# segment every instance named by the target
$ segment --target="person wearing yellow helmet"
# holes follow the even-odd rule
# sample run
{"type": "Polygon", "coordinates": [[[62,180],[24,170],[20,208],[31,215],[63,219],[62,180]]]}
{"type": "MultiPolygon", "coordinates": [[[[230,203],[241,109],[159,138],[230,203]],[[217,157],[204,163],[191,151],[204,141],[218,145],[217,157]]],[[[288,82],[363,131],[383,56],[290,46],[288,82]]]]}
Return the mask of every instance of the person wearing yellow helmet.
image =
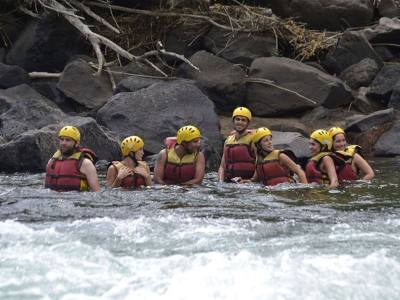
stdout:
{"type": "Polygon", "coordinates": [[[291,174],[296,173],[301,183],[307,183],[306,175],[299,165],[294,162],[291,157],[295,158],[295,155],[291,151],[285,150],[278,150],[274,149],[272,141],[272,133],[267,127],[261,127],[256,130],[253,137],[253,141],[257,151],[256,162],[256,169],[253,176],[250,180],[243,180],[240,182],[262,182],[264,185],[269,186],[285,183],[294,183],[295,181],[291,174]]]}
{"type": "Polygon", "coordinates": [[[322,129],[318,129],[313,132],[310,136],[309,146],[311,154],[311,157],[306,166],[306,174],[308,182],[312,183],[313,182],[327,184],[332,188],[337,187],[339,183],[338,180],[334,158],[330,150],[332,145],[332,139],[328,132],[322,129]]]}
{"type": "Polygon", "coordinates": [[[345,133],[343,129],[339,127],[331,127],[328,131],[332,138],[333,144],[332,148],[337,158],[344,163],[337,169],[337,173],[339,181],[352,181],[360,179],[359,175],[360,170],[363,174],[363,177],[361,179],[368,181],[374,178],[375,175],[373,170],[366,160],[358,152],[362,149],[357,145],[347,145],[346,137],[345,133]]]}
{"type": "Polygon", "coordinates": [[[150,186],[152,183],[152,179],[150,174],[150,170],[146,162],[143,161],[144,149],[144,141],[139,136],[128,136],[121,143],[121,152],[123,157],[123,161],[113,161],[108,168],[106,178],[106,186],[113,188],[121,187],[124,189],[132,189],[144,186],[150,186]]]}
{"type": "Polygon", "coordinates": [[[90,190],[96,192],[100,190],[97,173],[94,162],[97,159],[95,153],[89,149],[80,147],[80,142],[81,136],[79,130],[73,126],[64,126],[59,132],[59,148],[54,154],[46,166],[45,187],[58,191],[86,191],[90,190]]]}
{"type": "Polygon", "coordinates": [[[252,146],[253,131],[247,130],[252,117],[251,111],[245,107],[237,107],[232,114],[232,118],[234,129],[233,134],[229,135],[225,141],[223,154],[218,172],[219,179],[220,181],[235,182],[241,178],[244,179],[251,179],[255,170],[255,155],[252,146]]]}
{"type": "Polygon", "coordinates": [[[177,133],[176,138],[176,144],[172,147],[161,150],[156,162],[154,172],[154,179],[156,183],[163,184],[181,184],[186,185],[201,184],[205,173],[205,158],[203,153],[199,151],[201,143],[201,135],[200,131],[196,126],[188,125],[180,128],[177,133]]]}

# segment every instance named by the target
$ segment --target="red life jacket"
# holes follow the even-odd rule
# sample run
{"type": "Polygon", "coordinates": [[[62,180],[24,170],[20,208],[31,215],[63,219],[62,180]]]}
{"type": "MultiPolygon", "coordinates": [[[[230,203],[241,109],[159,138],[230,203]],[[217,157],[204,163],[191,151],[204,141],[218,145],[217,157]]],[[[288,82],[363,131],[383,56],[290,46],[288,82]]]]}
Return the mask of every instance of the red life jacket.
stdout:
{"type": "Polygon", "coordinates": [[[84,158],[88,158],[93,161],[97,159],[95,153],[91,150],[87,148],[80,148],[69,157],[63,157],[60,151],[56,151],[46,168],[45,187],[61,192],[68,191],[89,191],[89,186],[86,177],[80,170],[81,165],[84,158]]]}
{"type": "Polygon", "coordinates": [[[312,157],[308,162],[306,166],[306,172],[307,181],[310,183],[315,182],[319,184],[323,183],[325,184],[329,184],[330,182],[328,175],[320,169],[320,164],[322,160],[323,157],[328,156],[332,156],[332,152],[322,152],[312,157]]]}
{"type": "Polygon", "coordinates": [[[340,181],[354,181],[359,179],[357,172],[355,172],[352,166],[353,159],[356,152],[342,151],[338,150],[340,151],[335,151],[335,154],[338,160],[341,160],[342,164],[340,165],[336,168],[338,179],[340,181]]]}
{"type": "Polygon", "coordinates": [[[280,153],[284,153],[284,151],[274,150],[268,154],[263,160],[257,161],[256,167],[257,173],[259,179],[264,185],[269,186],[276,185],[282,183],[288,183],[295,182],[292,176],[290,171],[285,167],[281,165],[279,161],[279,157],[280,153]]]}
{"type": "MultiPolygon", "coordinates": [[[[122,180],[120,186],[125,189],[133,189],[138,188],[142,186],[146,186],[146,182],[145,178],[142,175],[135,173],[131,175],[129,175],[122,180]]],[[[117,171],[121,168],[125,166],[122,162],[118,161],[114,161],[110,164],[115,167],[117,171]]]]}
{"type": "Polygon", "coordinates": [[[165,183],[170,184],[180,184],[188,181],[194,179],[195,175],[195,164],[197,153],[187,154],[180,158],[176,153],[175,148],[170,149],[166,149],[167,156],[165,165],[164,170],[164,177],[163,179],[165,183]]]}
{"type": "Polygon", "coordinates": [[[241,137],[237,141],[235,135],[231,135],[226,139],[224,147],[225,171],[225,180],[229,180],[235,177],[240,177],[244,179],[249,179],[253,176],[255,169],[255,158],[251,146],[253,134],[249,132],[247,134],[241,137]]]}

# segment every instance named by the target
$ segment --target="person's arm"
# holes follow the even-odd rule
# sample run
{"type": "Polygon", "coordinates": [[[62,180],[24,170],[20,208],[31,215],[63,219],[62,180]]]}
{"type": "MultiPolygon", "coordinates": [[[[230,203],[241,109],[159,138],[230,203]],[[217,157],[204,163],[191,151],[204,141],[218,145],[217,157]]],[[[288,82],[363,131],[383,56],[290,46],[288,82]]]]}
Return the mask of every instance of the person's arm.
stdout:
{"type": "Polygon", "coordinates": [[[144,177],[146,186],[151,186],[152,184],[152,179],[150,174],[150,170],[146,162],[142,161],[140,161],[139,164],[139,166],[134,169],[134,172],[144,177]]]}
{"type": "Polygon", "coordinates": [[[79,171],[85,175],[89,185],[91,191],[96,192],[100,191],[99,181],[98,180],[97,171],[95,167],[91,161],[89,159],[85,158],[84,160],[83,158],[82,164],[79,171]]]}
{"type": "Polygon", "coordinates": [[[298,164],[297,164],[285,154],[284,153],[280,153],[279,157],[279,161],[282,165],[286,167],[293,172],[299,177],[301,183],[308,184],[305,173],[298,164]]]}
{"type": "Polygon", "coordinates": [[[195,175],[193,179],[190,180],[183,183],[181,184],[186,185],[201,184],[204,177],[205,171],[205,158],[203,153],[201,152],[199,152],[196,157],[195,171],[195,175]]]}
{"type": "Polygon", "coordinates": [[[223,182],[225,179],[225,158],[223,153],[220,164],[218,171],[218,177],[220,182],[223,182]]]}
{"type": "Polygon", "coordinates": [[[333,159],[329,156],[326,156],[322,158],[322,163],[321,168],[324,168],[326,173],[327,173],[330,181],[330,185],[329,186],[330,188],[334,188],[338,187],[339,184],[335,167],[333,159]]]}
{"type": "Polygon", "coordinates": [[[132,174],[132,170],[125,166],[124,166],[117,170],[118,169],[114,166],[112,165],[108,168],[106,178],[106,186],[109,188],[115,188],[120,187],[122,180],[127,176],[132,174]]]}
{"type": "Polygon", "coordinates": [[[154,169],[154,181],[157,183],[162,184],[166,184],[163,179],[164,179],[164,170],[166,162],[166,153],[165,149],[163,150],[161,150],[157,158],[154,169]]]}
{"type": "Polygon", "coordinates": [[[356,168],[360,169],[364,175],[362,178],[362,180],[366,180],[367,181],[372,180],[375,176],[375,174],[373,170],[366,160],[360,155],[356,153],[353,158],[353,162],[354,162],[356,168]]]}

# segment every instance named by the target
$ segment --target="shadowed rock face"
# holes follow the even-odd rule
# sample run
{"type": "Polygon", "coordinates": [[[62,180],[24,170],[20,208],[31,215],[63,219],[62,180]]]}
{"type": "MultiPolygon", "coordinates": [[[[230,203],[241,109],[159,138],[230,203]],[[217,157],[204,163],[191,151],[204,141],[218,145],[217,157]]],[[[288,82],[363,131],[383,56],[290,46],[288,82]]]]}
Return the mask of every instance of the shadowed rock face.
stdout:
{"type": "Polygon", "coordinates": [[[157,153],[164,148],[164,139],[169,136],[175,136],[178,129],[182,126],[191,124],[198,127],[218,154],[220,153],[222,145],[219,130],[219,121],[214,109],[214,105],[195,85],[182,81],[173,81],[175,82],[158,83],[154,84],[147,88],[141,89],[135,92],[121,93],[113,96],[111,100],[98,111],[97,120],[103,125],[115,132],[121,139],[127,136],[134,135],[138,135],[144,138],[145,146],[145,151],[152,153],[157,153]]]}
{"type": "Polygon", "coordinates": [[[193,55],[190,59],[193,65],[197,66],[201,71],[198,71],[186,64],[182,65],[179,70],[179,74],[187,78],[195,80],[197,86],[201,88],[210,98],[216,105],[217,108],[222,111],[230,111],[244,102],[245,92],[245,73],[243,69],[223,59],[205,51],[200,51],[193,55]]]}
{"type": "Polygon", "coordinates": [[[87,41],[75,28],[62,18],[51,16],[45,16],[39,20],[33,20],[27,24],[24,30],[19,36],[6,56],[6,63],[12,65],[17,65],[29,72],[36,71],[59,72],[63,70],[68,60],[73,56],[79,54],[89,54],[91,49],[87,41]]]}
{"type": "Polygon", "coordinates": [[[374,9],[372,1],[366,0],[271,0],[271,7],[274,13],[282,17],[294,17],[305,23],[311,28],[325,30],[341,30],[350,27],[356,27],[368,25],[373,20],[374,14],[374,9]]]}
{"type": "Polygon", "coordinates": [[[92,118],[76,117],[70,117],[57,124],[53,124],[40,129],[30,130],[25,132],[9,142],[0,145],[0,159],[2,162],[0,171],[13,172],[23,171],[40,172],[44,171],[48,161],[57,149],[59,144],[58,141],[58,132],[64,125],[72,125],[78,127],[81,133],[81,145],[92,149],[100,159],[109,161],[119,159],[121,155],[119,145],[115,139],[111,137],[109,132],[103,130],[92,118]]]}
{"type": "Polygon", "coordinates": [[[327,108],[333,108],[350,103],[353,99],[349,89],[345,86],[341,80],[312,67],[297,61],[286,58],[271,57],[256,59],[251,66],[248,79],[246,103],[256,116],[266,116],[289,115],[294,113],[303,112],[311,108],[321,105],[327,108]],[[267,83],[259,82],[254,83],[251,81],[258,78],[265,79],[267,83]],[[309,99],[308,100],[301,97],[301,95],[309,99]],[[269,85],[268,81],[275,85],[269,85]],[[311,99],[315,104],[310,102],[311,99]]]}
{"type": "Polygon", "coordinates": [[[6,140],[10,140],[22,133],[29,130],[37,129],[50,124],[57,123],[66,117],[66,116],[55,104],[38,93],[27,85],[23,84],[15,87],[4,90],[0,90],[0,133],[6,140]]]}

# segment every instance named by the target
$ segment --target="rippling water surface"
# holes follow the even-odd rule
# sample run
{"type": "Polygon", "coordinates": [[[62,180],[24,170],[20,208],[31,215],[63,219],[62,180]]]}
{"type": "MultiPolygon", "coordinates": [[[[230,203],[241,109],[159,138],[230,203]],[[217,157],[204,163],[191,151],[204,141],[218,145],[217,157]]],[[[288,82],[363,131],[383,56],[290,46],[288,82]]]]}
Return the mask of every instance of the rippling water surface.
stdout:
{"type": "Polygon", "coordinates": [[[400,234],[399,159],[381,159],[372,162],[378,178],[371,183],[359,183],[332,191],[312,186],[283,186],[269,190],[256,185],[219,184],[215,173],[208,174],[203,186],[194,188],[157,186],[138,191],[104,190],[99,193],[58,193],[42,189],[43,174],[0,174],[0,299],[186,299],[400,299],[400,234]]]}

